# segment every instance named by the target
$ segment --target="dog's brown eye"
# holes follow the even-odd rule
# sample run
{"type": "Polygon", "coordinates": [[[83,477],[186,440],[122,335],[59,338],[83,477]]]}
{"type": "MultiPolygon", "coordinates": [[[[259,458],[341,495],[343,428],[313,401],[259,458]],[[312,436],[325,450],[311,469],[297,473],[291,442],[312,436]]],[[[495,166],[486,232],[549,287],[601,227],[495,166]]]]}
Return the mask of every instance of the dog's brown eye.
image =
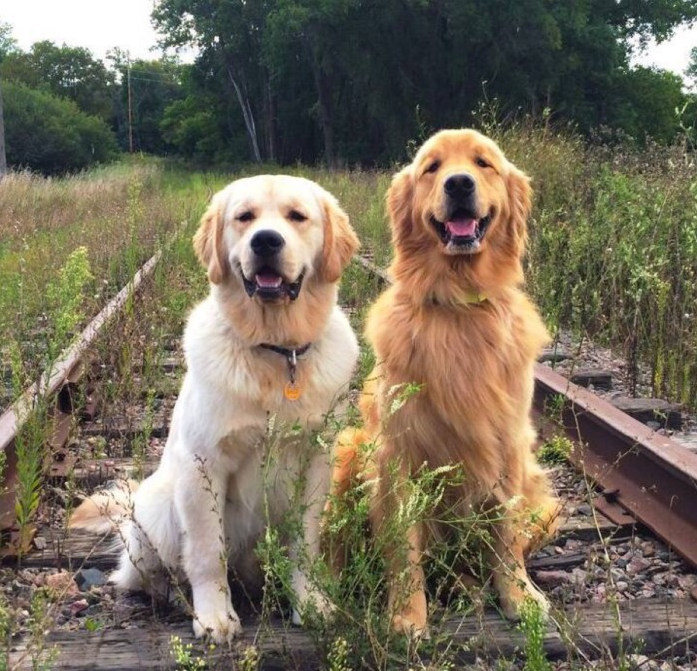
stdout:
{"type": "Polygon", "coordinates": [[[480,157],[477,157],[475,162],[478,166],[482,168],[486,168],[491,167],[489,163],[484,159],[480,157]]]}
{"type": "Polygon", "coordinates": [[[296,210],[291,210],[287,217],[294,222],[299,223],[303,222],[307,220],[306,216],[300,212],[296,210]]]}
{"type": "Polygon", "coordinates": [[[428,173],[435,173],[439,168],[441,164],[439,160],[435,160],[428,166],[425,172],[428,173]]]}
{"type": "Polygon", "coordinates": [[[254,218],[254,214],[250,211],[246,211],[241,214],[237,216],[238,221],[245,223],[252,221],[254,218]]]}

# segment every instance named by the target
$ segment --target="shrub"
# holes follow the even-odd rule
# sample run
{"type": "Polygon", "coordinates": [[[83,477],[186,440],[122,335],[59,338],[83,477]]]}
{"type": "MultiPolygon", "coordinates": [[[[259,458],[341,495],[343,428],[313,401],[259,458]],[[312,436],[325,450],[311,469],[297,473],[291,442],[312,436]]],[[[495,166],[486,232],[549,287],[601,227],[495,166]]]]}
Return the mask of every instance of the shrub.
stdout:
{"type": "Polygon", "coordinates": [[[56,174],[81,170],[93,164],[108,162],[117,156],[117,148],[115,138],[106,124],[98,118],[81,112],[73,102],[17,83],[3,83],[3,90],[7,159],[9,165],[16,168],[27,168],[45,174],[56,174]]]}

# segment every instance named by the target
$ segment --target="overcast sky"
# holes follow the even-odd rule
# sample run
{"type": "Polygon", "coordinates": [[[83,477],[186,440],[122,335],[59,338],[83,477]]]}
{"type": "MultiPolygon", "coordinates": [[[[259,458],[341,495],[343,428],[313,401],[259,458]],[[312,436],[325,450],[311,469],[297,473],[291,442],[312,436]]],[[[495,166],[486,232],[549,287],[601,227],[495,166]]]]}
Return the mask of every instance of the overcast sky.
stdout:
{"type": "MultiPolygon", "coordinates": [[[[41,40],[51,40],[58,44],[87,47],[96,57],[103,58],[108,50],[116,46],[129,51],[134,58],[158,58],[159,52],[149,50],[156,45],[157,36],[150,22],[150,14],[153,4],[151,0],[0,0],[0,20],[9,23],[13,29],[13,35],[22,49],[26,50],[35,42],[41,40]]],[[[638,56],[636,62],[646,65],[656,65],[681,75],[689,61],[691,47],[697,47],[697,27],[677,30],[674,39],[662,44],[650,46],[647,53],[638,56]]]]}
{"type": "Polygon", "coordinates": [[[677,29],[672,39],[658,45],[654,43],[650,45],[645,53],[638,55],[636,62],[645,65],[653,65],[682,75],[690,60],[690,53],[692,48],[697,46],[697,25],[689,28],[681,28],[677,29]]]}
{"type": "Polygon", "coordinates": [[[151,0],[0,0],[0,20],[12,25],[12,34],[21,49],[26,51],[35,41],[50,40],[60,45],[87,47],[96,57],[103,59],[107,51],[117,46],[130,52],[133,58],[158,58],[160,51],[149,51],[155,45],[158,37],[150,22],[150,15],[153,5],[151,0]]]}

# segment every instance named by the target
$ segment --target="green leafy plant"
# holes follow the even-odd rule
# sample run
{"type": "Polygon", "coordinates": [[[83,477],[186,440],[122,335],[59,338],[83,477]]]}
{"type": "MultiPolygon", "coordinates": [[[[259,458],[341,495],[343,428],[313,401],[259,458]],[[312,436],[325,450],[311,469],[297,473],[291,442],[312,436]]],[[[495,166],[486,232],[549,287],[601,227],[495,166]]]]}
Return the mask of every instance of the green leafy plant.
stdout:
{"type": "Polygon", "coordinates": [[[525,644],[524,648],[525,660],[524,671],[551,671],[552,667],[546,657],[544,649],[544,639],[546,631],[546,617],[539,604],[532,599],[526,599],[520,610],[520,622],[517,627],[525,636],[525,644]]]}
{"type": "Polygon", "coordinates": [[[574,448],[572,441],[565,437],[557,434],[540,446],[536,454],[537,458],[539,462],[548,465],[554,465],[568,462],[571,454],[574,448]]]}
{"type": "Polygon", "coordinates": [[[327,657],[328,671],[351,671],[352,667],[349,658],[350,647],[348,642],[345,638],[339,637],[332,641],[327,657]]]}
{"type": "Polygon", "coordinates": [[[46,640],[48,625],[52,621],[51,602],[50,595],[43,589],[39,589],[33,595],[31,600],[29,624],[29,643],[27,647],[33,671],[49,671],[60,653],[56,646],[50,646],[46,640]]]}
{"type": "Polygon", "coordinates": [[[12,619],[10,611],[10,607],[4,595],[0,591],[0,671],[8,671],[10,662],[9,655],[12,632],[12,619]]]}
{"type": "MultiPolygon", "coordinates": [[[[74,329],[84,318],[81,309],[84,287],[92,278],[89,267],[86,248],[80,246],[71,253],[56,280],[47,286],[47,297],[50,308],[50,327],[47,331],[44,364],[44,375],[37,381],[34,399],[28,404],[24,402],[18,410],[24,423],[15,440],[18,479],[15,511],[18,525],[20,530],[18,548],[20,555],[26,546],[30,535],[30,524],[39,507],[41,483],[46,455],[45,445],[49,430],[48,411],[48,402],[44,394],[44,386],[52,373],[61,353],[75,336],[74,329]]],[[[19,347],[16,343],[10,349],[13,383],[16,396],[20,396],[26,377],[19,347]]]]}
{"type": "Polygon", "coordinates": [[[170,653],[177,666],[177,671],[195,671],[207,668],[207,664],[205,659],[197,654],[192,643],[184,643],[179,636],[173,635],[170,639],[170,653]]]}

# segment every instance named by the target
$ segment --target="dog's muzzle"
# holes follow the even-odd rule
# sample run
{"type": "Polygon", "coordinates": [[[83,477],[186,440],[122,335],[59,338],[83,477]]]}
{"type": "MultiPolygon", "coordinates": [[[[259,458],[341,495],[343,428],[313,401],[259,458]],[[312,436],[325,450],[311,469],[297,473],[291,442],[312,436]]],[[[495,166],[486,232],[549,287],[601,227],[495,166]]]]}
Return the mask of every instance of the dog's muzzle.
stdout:
{"type": "Polygon", "coordinates": [[[295,281],[288,281],[277,268],[279,255],[285,245],[285,239],[275,230],[266,229],[258,231],[253,235],[250,241],[250,247],[255,257],[255,269],[253,277],[249,278],[242,273],[245,290],[250,297],[256,296],[265,301],[277,301],[287,296],[291,301],[297,299],[301,289],[304,276],[303,272],[295,281]]]}
{"type": "Polygon", "coordinates": [[[473,254],[480,251],[482,241],[492,218],[492,213],[484,215],[478,214],[476,182],[471,175],[464,173],[452,175],[446,179],[444,184],[446,216],[443,221],[431,214],[430,220],[449,254],[473,254]]]}

